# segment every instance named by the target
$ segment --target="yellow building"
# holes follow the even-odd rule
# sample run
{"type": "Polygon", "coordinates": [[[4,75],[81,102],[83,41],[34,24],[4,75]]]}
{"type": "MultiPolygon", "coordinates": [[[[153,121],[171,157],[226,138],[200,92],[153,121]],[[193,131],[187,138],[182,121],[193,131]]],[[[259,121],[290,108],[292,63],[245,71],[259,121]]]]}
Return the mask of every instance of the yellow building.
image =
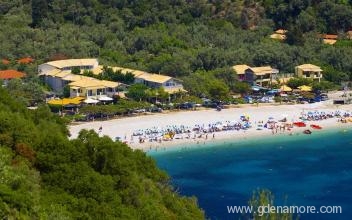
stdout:
{"type": "MultiPolygon", "coordinates": [[[[114,93],[118,91],[117,87],[123,87],[127,85],[119,83],[97,80],[93,78],[84,76],[80,74],[76,75],[72,73],[72,70],[77,68],[82,72],[86,70],[91,72],[96,75],[100,74],[104,71],[104,67],[99,64],[97,59],[69,59],[65,60],[58,60],[45,63],[38,66],[38,73],[51,88],[56,92],[63,92],[64,86],[69,85],[71,89],[71,97],[82,96],[94,96],[102,94],[106,94],[110,96],[114,93]]],[[[130,73],[134,75],[135,79],[134,83],[141,83],[152,88],[158,88],[163,87],[165,91],[171,94],[179,92],[186,92],[183,88],[182,81],[166,75],[158,74],[154,74],[143,71],[120,67],[110,67],[114,72],[119,71],[123,74],[130,73]]]]}
{"type": "Polygon", "coordinates": [[[303,64],[295,67],[295,72],[296,76],[304,78],[306,78],[319,81],[319,83],[322,77],[322,69],[318,66],[311,64],[303,64]]]}
{"type": "MultiPolygon", "coordinates": [[[[187,91],[183,88],[182,81],[166,75],[149,73],[144,71],[120,67],[108,67],[110,68],[114,71],[120,71],[122,74],[131,73],[134,75],[135,79],[134,83],[138,83],[143,84],[151,88],[160,88],[160,87],[164,88],[164,90],[170,94],[173,94],[179,92],[185,92],[187,91]]],[[[97,75],[102,73],[103,71],[103,66],[98,66],[97,68],[93,69],[92,73],[97,75]]]]}
{"type": "Polygon", "coordinates": [[[278,70],[271,67],[272,66],[252,67],[248,66],[248,65],[243,64],[241,65],[236,65],[231,68],[236,72],[236,73],[240,81],[244,81],[249,83],[252,85],[264,86],[265,87],[272,85],[273,81],[276,77],[276,76],[279,71],[278,70]]]}
{"type": "Polygon", "coordinates": [[[251,83],[254,85],[258,85],[266,87],[272,85],[273,75],[277,74],[278,72],[278,70],[274,69],[270,66],[264,66],[262,67],[252,67],[246,70],[245,73],[245,79],[246,81],[251,83]]]}
{"type": "Polygon", "coordinates": [[[99,80],[92,78],[87,78],[78,81],[72,82],[68,84],[70,88],[70,97],[85,97],[89,98],[91,97],[99,99],[100,98],[106,96],[112,97],[113,96],[119,92],[119,88],[124,85],[123,84],[116,82],[109,81],[103,80],[99,80]]]}
{"type": "Polygon", "coordinates": [[[234,71],[235,71],[237,75],[239,80],[242,81],[245,79],[245,71],[250,68],[250,66],[243,64],[241,65],[236,65],[232,67],[234,71]]]}
{"type": "Polygon", "coordinates": [[[272,35],[271,33],[270,38],[282,41],[286,39],[286,36],[287,30],[281,29],[276,30],[272,35]]]}

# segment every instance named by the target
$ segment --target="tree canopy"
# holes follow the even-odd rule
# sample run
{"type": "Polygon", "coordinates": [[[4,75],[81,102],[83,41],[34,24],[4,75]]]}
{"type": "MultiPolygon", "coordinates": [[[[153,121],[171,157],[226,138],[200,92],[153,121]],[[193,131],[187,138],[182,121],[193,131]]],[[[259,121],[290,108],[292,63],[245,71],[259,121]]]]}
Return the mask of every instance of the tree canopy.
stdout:
{"type": "MultiPolygon", "coordinates": [[[[334,46],[322,44],[317,37],[319,33],[337,34],[342,37],[352,28],[352,1],[290,1],[286,0],[206,1],[179,1],[156,0],[129,1],[99,0],[71,1],[51,0],[15,1],[5,0],[0,3],[0,57],[13,61],[24,56],[33,56],[36,60],[33,66],[52,59],[67,58],[98,57],[102,64],[126,67],[183,78],[186,82],[188,78],[198,71],[211,71],[239,64],[246,64],[250,66],[270,65],[284,73],[292,73],[295,66],[304,63],[320,63],[331,68],[326,74],[328,80],[332,79],[330,71],[344,73],[338,75],[334,81],[348,80],[352,80],[352,52],[348,43],[339,43],[334,46]],[[269,39],[269,35],[277,28],[289,29],[286,43],[269,39]]],[[[132,81],[131,77],[124,78],[117,73],[116,80],[132,81]]],[[[28,69],[29,72],[35,72],[35,67],[28,69]]],[[[222,82],[227,83],[225,79],[221,78],[222,82]]],[[[104,77],[111,78],[108,73],[104,77]]]]}
{"type": "Polygon", "coordinates": [[[41,106],[36,110],[27,110],[23,104],[16,101],[4,89],[0,88],[0,188],[0,218],[5,219],[166,219],[204,219],[204,213],[199,209],[195,198],[180,197],[169,184],[169,178],[166,173],[158,169],[154,160],[141,151],[131,149],[126,145],[120,142],[116,142],[107,137],[101,137],[93,130],[82,130],[77,139],[70,140],[66,137],[69,133],[64,122],[61,118],[51,113],[46,106],[41,106]]]}

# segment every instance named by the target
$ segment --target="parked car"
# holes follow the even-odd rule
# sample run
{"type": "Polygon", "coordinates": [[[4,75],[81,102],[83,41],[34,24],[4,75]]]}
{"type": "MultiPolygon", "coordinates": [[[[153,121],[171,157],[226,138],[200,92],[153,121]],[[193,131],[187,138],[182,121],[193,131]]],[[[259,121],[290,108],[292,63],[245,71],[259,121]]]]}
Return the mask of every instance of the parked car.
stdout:
{"type": "Polygon", "coordinates": [[[150,112],[162,112],[162,108],[154,106],[150,108],[147,110],[150,112]]]}
{"type": "Polygon", "coordinates": [[[313,100],[315,101],[313,102],[321,102],[322,101],[320,96],[316,96],[313,100]]]}
{"type": "Polygon", "coordinates": [[[203,105],[205,107],[211,108],[215,108],[219,105],[217,103],[210,100],[208,100],[204,102],[203,105]]]}
{"type": "Polygon", "coordinates": [[[181,109],[190,109],[195,107],[195,103],[186,102],[179,105],[180,110],[181,109]]]}
{"type": "Polygon", "coordinates": [[[264,103],[274,103],[275,102],[273,97],[271,96],[265,96],[263,97],[259,100],[257,101],[264,103]]]}
{"type": "Polygon", "coordinates": [[[144,109],[136,109],[132,112],[135,113],[143,113],[147,111],[144,109]]]}
{"type": "Polygon", "coordinates": [[[301,97],[297,99],[297,102],[301,104],[308,104],[309,103],[309,99],[301,97]]]}
{"type": "Polygon", "coordinates": [[[324,101],[328,100],[329,99],[327,94],[320,94],[321,100],[324,101]]]}
{"type": "Polygon", "coordinates": [[[249,96],[245,96],[244,99],[246,103],[252,104],[253,102],[253,98],[249,96]]]}

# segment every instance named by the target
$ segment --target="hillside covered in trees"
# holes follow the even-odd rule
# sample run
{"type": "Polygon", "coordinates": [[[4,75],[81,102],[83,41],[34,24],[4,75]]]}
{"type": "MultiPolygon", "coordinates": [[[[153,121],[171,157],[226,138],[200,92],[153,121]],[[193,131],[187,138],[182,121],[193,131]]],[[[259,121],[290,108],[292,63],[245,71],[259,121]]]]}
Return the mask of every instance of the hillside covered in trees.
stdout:
{"type": "Polygon", "coordinates": [[[178,0],[142,0],[138,1],[122,0],[31,0],[5,0],[0,2],[0,58],[14,59],[25,56],[31,56],[39,63],[49,60],[67,58],[98,57],[103,63],[124,66],[168,75],[192,80],[195,72],[204,72],[209,75],[214,75],[226,84],[226,80],[211,72],[241,63],[253,66],[270,65],[285,73],[294,72],[294,66],[303,63],[314,63],[323,67],[326,79],[338,83],[344,80],[350,80],[352,76],[352,58],[351,41],[342,40],[333,46],[324,44],[316,37],[318,33],[340,34],[343,39],[343,34],[352,29],[352,2],[339,0],[306,1],[300,0],[291,1],[285,0],[250,0],[240,1],[196,0],[192,1],[178,0]],[[277,28],[289,29],[290,41],[286,43],[273,40],[268,37],[277,28]]]}
{"type": "MultiPolygon", "coordinates": [[[[207,89],[225,94],[230,90],[240,92],[243,85],[237,84],[229,67],[238,64],[246,64],[251,66],[270,65],[285,73],[293,72],[294,66],[304,63],[314,63],[322,66],[325,79],[337,83],[352,79],[352,56],[351,41],[343,40],[334,45],[325,45],[316,37],[318,33],[339,34],[343,39],[346,32],[352,29],[352,1],[340,0],[305,1],[301,0],[248,0],[242,1],[216,0],[16,0],[1,0],[0,5],[0,59],[10,60],[10,65],[0,61],[0,69],[14,67],[27,73],[36,82],[36,68],[38,64],[50,60],[69,58],[98,57],[103,64],[127,67],[165,74],[183,79],[186,89],[195,94],[201,94],[207,89]],[[288,43],[272,40],[268,36],[277,28],[289,29],[288,43]],[[17,59],[28,56],[34,58],[35,62],[29,65],[15,64],[17,59]]],[[[153,160],[140,151],[133,151],[123,144],[113,141],[106,137],[100,138],[93,131],[83,131],[77,140],[67,140],[68,132],[62,119],[55,116],[44,105],[33,111],[27,110],[22,103],[22,93],[9,94],[0,87],[0,217],[19,219],[202,219],[205,215],[198,209],[195,199],[181,197],[170,187],[167,175],[158,170],[153,160]]],[[[43,99],[39,90],[28,91],[32,99],[43,99]]],[[[13,84],[12,91],[19,91],[22,83],[13,84]]]]}
{"type": "Polygon", "coordinates": [[[7,219],[154,219],[204,219],[204,214],[197,206],[196,200],[192,198],[181,197],[170,187],[168,176],[157,168],[155,162],[141,151],[133,151],[126,145],[119,142],[114,142],[107,137],[100,138],[94,131],[82,131],[76,140],[68,140],[66,126],[62,119],[52,114],[46,106],[40,107],[36,110],[27,110],[21,102],[12,98],[4,89],[0,88],[0,219],[7,219]]]}

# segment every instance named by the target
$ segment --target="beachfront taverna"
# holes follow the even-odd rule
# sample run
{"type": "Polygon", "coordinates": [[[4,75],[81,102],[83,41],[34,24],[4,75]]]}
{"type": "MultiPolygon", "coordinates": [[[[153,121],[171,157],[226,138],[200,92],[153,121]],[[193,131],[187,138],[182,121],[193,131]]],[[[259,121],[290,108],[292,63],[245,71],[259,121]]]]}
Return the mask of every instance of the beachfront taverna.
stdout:
{"type": "Polygon", "coordinates": [[[267,87],[271,85],[273,80],[279,72],[278,70],[273,68],[270,66],[255,67],[251,67],[247,65],[241,64],[243,65],[237,65],[233,66],[233,70],[235,71],[238,76],[239,81],[243,81],[247,82],[252,85],[257,85],[267,87]]]}
{"type": "Polygon", "coordinates": [[[320,81],[322,78],[322,69],[318,66],[311,64],[303,64],[295,67],[295,72],[296,76],[310,79],[315,80],[320,82],[320,81]]]}
{"type": "MultiPolygon", "coordinates": [[[[183,87],[182,81],[172,77],[160,74],[156,74],[150,73],[143,71],[120,67],[110,67],[114,71],[120,71],[122,74],[131,73],[134,75],[135,79],[134,83],[138,83],[143,84],[151,88],[160,88],[160,87],[164,88],[164,90],[170,94],[173,94],[179,92],[186,92],[183,87]]],[[[103,70],[103,66],[100,66],[92,71],[95,75],[100,74],[103,70]]]]}
{"type": "MultiPolygon", "coordinates": [[[[69,59],[65,60],[51,61],[38,66],[38,73],[51,88],[56,92],[62,92],[65,86],[70,86],[70,96],[75,97],[79,96],[84,97],[100,98],[102,96],[107,96],[111,97],[114,95],[118,95],[120,91],[125,89],[127,85],[122,83],[103,80],[99,80],[94,78],[72,73],[73,68],[77,68],[81,70],[81,72],[85,70],[89,71],[97,75],[103,72],[103,66],[99,65],[98,59],[69,59]]],[[[165,91],[171,94],[181,91],[185,91],[183,88],[182,82],[172,77],[158,74],[153,74],[142,71],[119,67],[110,67],[115,71],[119,71],[124,74],[128,72],[132,73],[135,78],[135,83],[142,83],[149,87],[154,88],[164,87],[165,91]]]]}
{"type": "Polygon", "coordinates": [[[69,86],[70,90],[70,97],[84,97],[91,98],[102,99],[107,96],[111,97],[118,94],[120,90],[122,90],[127,86],[122,83],[102,80],[100,80],[90,77],[75,74],[71,73],[73,68],[78,68],[81,70],[92,70],[98,67],[98,63],[97,59],[71,59],[67,60],[61,60],[48,62],[43,64],[39,65],[38,70],[39,74],[50,87],[56,92],[63,92],[65,86],[69,86]]]}

